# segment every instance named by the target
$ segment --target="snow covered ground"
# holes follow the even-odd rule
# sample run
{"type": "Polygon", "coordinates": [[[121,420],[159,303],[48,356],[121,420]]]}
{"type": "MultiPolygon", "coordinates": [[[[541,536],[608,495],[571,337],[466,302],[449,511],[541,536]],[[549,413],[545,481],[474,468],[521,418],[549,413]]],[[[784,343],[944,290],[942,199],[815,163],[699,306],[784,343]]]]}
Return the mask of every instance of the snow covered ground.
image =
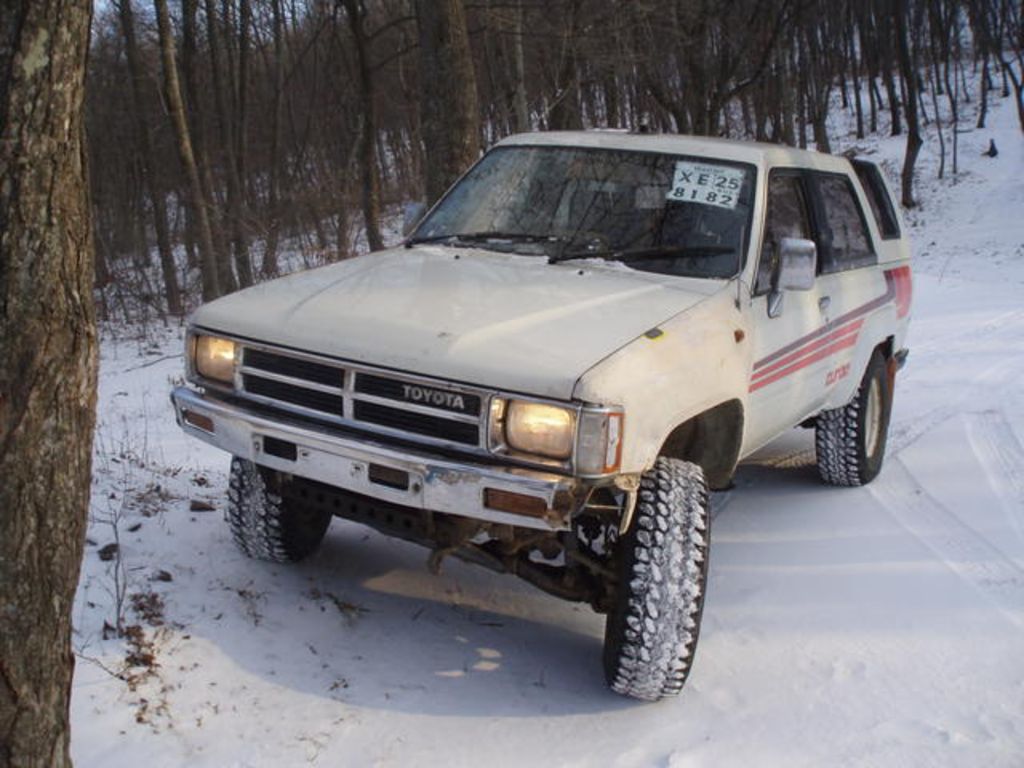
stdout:
{"type": "MultiPolygon", "coordinates": [[[[606,692],[600,670],[602,618],[510,579],[450,561],[436,578],[425,571],[425,551],[336,520],[321,552],[300,566],[287,568],[247,560],[235,550],[223,522],[226,457],[183,436],[175,426],[166,395],[181,373],[180,330],[149,331],[145,340],[107,332],[103,352],[92,523],[75,614],[78,661],[73,694],[73,756],[79,766],[514,766],[1017,766],[1024,765],[1024,388],[1024,144],[1011,101],[996,103],[988,128],[961,136],[961,175],[955,184],[935,181],[934,141],[927,144],[919,167],[921,209],[910,216],[915,244],[915,300],[908,367],[899,376],[887,467],[875,483],[864,489],[827,489],[816,478],[810,432],[794,431],[741,467],[734,490],[716,497],[708,600],[695,669],[681,698],[649,706],[606,692]],[[104,624],[115,624],[120,601],[129,638],[104,638],[104,624]],[[117,539],[121,556],[102,561],[100,552],[117,539]],[[980,154],[992,137],[1001,152],[995,161],[980,154]]],[[[891,171],[898,169],[902,140],[855,142],[850,138],[834,147],[869,146],[891,171]]]]}

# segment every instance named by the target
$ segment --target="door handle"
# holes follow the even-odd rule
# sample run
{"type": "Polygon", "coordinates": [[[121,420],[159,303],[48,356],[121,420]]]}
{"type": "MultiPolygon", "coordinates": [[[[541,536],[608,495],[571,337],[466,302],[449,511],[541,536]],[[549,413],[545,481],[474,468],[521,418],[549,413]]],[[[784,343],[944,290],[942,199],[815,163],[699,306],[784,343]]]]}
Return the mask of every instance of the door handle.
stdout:
{"type": "Polygon", "coordinates": [[[819,299],[818,304],[820,312],[825,312],[829,309],[831,302],[830,296],[824,296],[819,299]]]}

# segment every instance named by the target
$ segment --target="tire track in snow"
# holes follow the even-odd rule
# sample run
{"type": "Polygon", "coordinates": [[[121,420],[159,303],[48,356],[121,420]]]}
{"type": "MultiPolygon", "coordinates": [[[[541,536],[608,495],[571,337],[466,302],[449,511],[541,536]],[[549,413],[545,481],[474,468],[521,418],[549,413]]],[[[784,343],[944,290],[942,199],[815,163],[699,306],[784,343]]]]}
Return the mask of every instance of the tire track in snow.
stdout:
{"type": "Polygon", "coordinates": [[[1000,500],[1012,527],[1024,543],[1024,449],[1003,413],[994,409],[966,415],[968,437],[973,451],[982,467],[991,486],[1000,500]]]}
{"type": "MultiPolygon", "coordinates": [[[[1006,330],[1013,330],[1024,324],[1024,310],[1008,310],[964,331],[933,337],[919,344],[915,343],[910,346],[911,352],[920,354],[937,351],[941,351],[945,354],[949,353],[951,344],[970,341],[982,337],[990,337],[993,332],[1002,332],[1006,330]]],[[[1012,333],[1013,338],[1019,338],[1019,333],[1012,333]]]]}
{"type": "Polygon", "coordinates": [[[1024,568],[1009,558],[934,497],[914,478],[899,458],[891,455],[884,471],[868,488],[885,509],[908,531],[928,548],[958,576],[988,598],[1005,617],[1024,631],[1024,568]]]}
{"type": "Polygon", "coordinates": [[[920,414],[902,418],[891,426],[887,446],[887,456],[896,456],[929,432],[951,418],[967,410],[967,406],[992,389],[999,389],[1018,380],[1024,372],[1024,364],[1013,357],[1007,357],[993,364],[974,377],[969,385],[963,389],[958,397],[943,405],[920,414]]]}
{"type": "MultiPolygon", "coordinates": [[[[968,404],[974,402],[989,389],[997,389],[1015,382],[1024,374],[1024,361],[1011,356],[1003,356],[976,375],[954,400],[920,414],[902,418],[891,425],[887,453],[892,457],[907,448],[930,431],[964,410],[968,404]]],[[[918,359],[922,361],[915,366],[915,376],[919,370],[926,377],[933,362],[942,365],[952,356],[971,352],[970,342],[981,338],[990,343],[1002,338],[1018,340],[1024,327],[1024,310],[1008,310],[964,331],[944,336],[934,337],[923,343],[911,345],[911,360],[918,359]]],[[[896,397],[899,398],[901,389],[897,381],[896,397]]]]}

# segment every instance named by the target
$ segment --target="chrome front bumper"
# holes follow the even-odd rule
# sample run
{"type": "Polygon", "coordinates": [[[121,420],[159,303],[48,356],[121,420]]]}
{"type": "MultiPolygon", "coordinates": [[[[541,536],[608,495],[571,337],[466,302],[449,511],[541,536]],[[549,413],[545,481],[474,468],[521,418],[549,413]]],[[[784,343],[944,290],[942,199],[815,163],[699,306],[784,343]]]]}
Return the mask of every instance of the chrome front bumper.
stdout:
{"type": "Polygon", "coordinates": [[[578,479],[531,469],[491,466],[443,459],[367,440],[333,434],[307,426],[274,420],[186,387],[177,387],[171,394],[178,423],[186,433],[231,453],[264,466],[391,503],[499,523],[545,530],[566,530],[581,489],[578,479]],[[485,506],[485,490],[535,497],[545,502],[545,512],[535,515],[517,514],[485,506]],[[408,474],[407,488],[381,482],[389,470],[408,474]],[[270,453],[266,448],[282,444],[294,446],[294,459],[282,456],[279,448],[270,453]],[[197,425],[212,426],[212,431],[197,425]]]}

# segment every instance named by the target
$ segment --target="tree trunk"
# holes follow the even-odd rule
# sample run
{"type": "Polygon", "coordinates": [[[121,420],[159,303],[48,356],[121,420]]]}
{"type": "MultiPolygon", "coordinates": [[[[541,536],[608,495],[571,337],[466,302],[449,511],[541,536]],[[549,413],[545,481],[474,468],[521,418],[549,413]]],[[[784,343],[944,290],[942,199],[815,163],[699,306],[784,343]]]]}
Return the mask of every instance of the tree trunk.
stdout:
{"type": "MultiPolygon", "coordinates": [[[[198,0],[181,0],[182,18],[182,37],[181,66],[184,83],[183,99],[187,117],[187,123],[203,196],[208,206],[215,206],[217,198],[209,160],[203,106],[200,96],[197,42],[197,20],[198,0]]],[[[225,241],[224,229],[210,207],[207,214],[214,251],[216,269],[220,272],[223,264],[230,264],[229,246],[225,241]]],[[[229,267],[226,282],[219,280],[221,292],[228,293],[234,278],[229,267]]],[[[198,229],[190,208],[189,219],[192,223],[193,230],[198,229]]]]}
{"type": "Polygon", "coordinates": [[[281,221],[280,200],[282,137],[282,116],[284,77],[284,57],[282,0],[270,0],[273,18],[273,49],[274,53],[273,72],[274,81],[271,116],[271,139],[268,199],[268,224],[260,272],[263,277],[275,276],[278,272],[277,253],[281,221]]]}
{"type": "Polygon", "coordinates": [[[380,229],[381,203],[381,194],[376,143],[377,137],[377,119],[373,77],[369,61],[368,42],[365,29],[366,10],[360,0],[344,0],[348,21],[354,40],[357,59],[359,94],[362,117],[359,159],[362,183],[362,203],[366,235],[369,249],[375,251],[383,249],[383,240],[380,229]]]}
{"type": "Polygon", "coordinates": [[[869,130],[872,134],[878,132],[878,113],[882,107],[882,101],[881,94],[878,88],[877,81],[872,74],[869,84],[870,104],[869,130]]]}
{"type": "Polygon", "coordinates": [[[419,27],[419,37],[421,97],[420,101],[421,129],[426,150],[426,203],[432,205],[479,156],[479,119],[475,79],[462,0],[416,0],[416,11],[419,27]]]}
{"type": "Polygon", "coordinates": [[[567,12],[568,16],[562,40],[561,59],[556,85],[559,90],[549,116],[551,130],[577,130],[583,128],[579,92],[579,68],[577,60],[577,37],[582,0],[569,0],[567,12]]]}
{"type": "MultiPolygon", "coordinates": [[[[936,2],[928,7],[930,25],[934,77],[937,83],[941,83],[941,89],[945,91],[950,110],[952,157],[952,172],[955,177],[958,171],[958,132],[959,117],[957,85],[955,71],[950,77],[951,58],[954,54],[954,39],[958,33],[958,19],[959,9],[953,2],[947,3],[936,2]]],[[[934,106],[940,139],[942,135],[942,125],[939,115],[938,99],[934,98],[934,106]]]]}
{"type": "Polygon", "coordinates": [[[980,97],[980,103],[976,127],[979,129],[985,128],[988,106],[989,76],[989,61],[987,55],[983,60],[983,67],[980,88],[981,92],[980,97]]]}
{"type": "Polygon", "coordinates": [[[1003,70],[1004,93],[1004,97],[1009,96],[1009,89],[1006,82],[1012,83],[1013,89],[1013,93],[1015,97],[1019,123],[1021,131],[1024,132],[1024,71],[1020,74],[1014,71],[1013,62],[1005,57],[1002,51],[997,51],[996,56],[1003,70]]]}
{"type": "Polygon", "coordinates": [[[250,196],[247,183],[249,177],[248,166],[248,138],[247,134],[249,94],[250,46],[251,8],[249,0],[239,0],[238,58],[237,101],[235,112],[236,123],[234,133],[235,142],[236,174],[239,181],[239,209],[238,228],[242,238],[236,241],[236,266],[242,286],[252,285],[253,273],[248,244],[249,238],[248,226],[250,213],[250,196]]]}
{"type": "MultiPolygon", "coordinates": [[[[231,100],[231,89],[223,82],[225,77],[221,59],[221,26],[217,21],[215,6],[213,0],[206,0],[205,4],[215,104],[220,135],[221,148],[225,156],[224,169],[227,185],[227,205],[233,255],[239,282],[244,288],[252,284],[251,268],[248,259],[248,250],[242,223],[242,205],[240,183],[237,173],[230,104],[231,100]]],[[[237,287],[230,263],[224,261],[219,264],[219,278],[224,292],[232,292],[237,287]]],[[[231,71],[230,56],[227,69],[231,71]]]]}
{"type": "Polygon", "coordinates": [[[799,63],[796,68],[798,72],[797,81],[797,98],[796,105],[798,125],[798,147],[805,150],[808,146],[807,139],[807,120],[808,90],[806,68],[806,56],[802,43],[799,39],[795,50],[799,52],[799,63]]]}
{"type": "Polygon", "coordinates": [[[514,36],[513,45],[515,72],[515,93],[514,97],[515,125],[516,132],[525,132],[530,130],[530,119],[528,107],[526,88],[523,36],[525,32],[523,21],[523,0],[517,0],[514,10],[514,36]]]}
{"type": "Polygon", "coordinates": [[[856,33],[855,19],[851,13],[848,17],[848,24],[846,42],[846,56],[851,72],[856,124],[856,138],[861,140],[865,138],[864,125],[864,116],[861,92],[861,63],[855,43],[856,33]]]}
{"type": "Polygon", "coordinates": [[[939,167],[937,173],[937,177],[940,181],[945,177],[946,151],[945,139],[940,110],[938,96],[939,89],[936,83],[938,74],[938,64],[933,55],[932,67],[928,68],[929,74],[929,83],[933,106],[935,112],[936,130],[940,152],[940,156],[939,167]]]}
{"type": "Polygon", "coordinates": [[[143,106],[145,77],[140,59],[136,40],[131,0],[119,0],[119,14],[125,45],[125,52],[131,80],[136,125],[141,151],[144,179],[153,210],[155,231],[168,311],[172,315],[181,315],[183,310],[181,296],[168,227],[164,188],[159,182],[155,155],[143,106]]]}
{"type": "Polygon", "coordinates": [[[780,53],[778,57],[779,76],[777,86],[779,90],[780,134],[781,142],[789,146],[796,146],[796,136],[794,132],[794,89],[788,85],[792,70],[789,65],[788,58],[784,53],[780,53]]]}
{"type": "Polygon", "coordinates": [[[178,152],[188,183],[190,204],[196,225],[200,253],[203,301],[209,301],[221,295],[221,290],[209,217],[194,156],[177,74],[174,42],[166,0],[153,0],[157,17],[166,97],[177,142],[178,152]]]}
{"type": "Polygon", "coordinates": [[[916,68],[908,37],[906,0],[894,0],[892,10],[901,78],[905,89],[905,108],[907,127],[907,143],[901,175],[902,205],[909,209],[916,205],[913,196],[913,173],[916,160],[922,144],[917,109],[917,93],[918,81],[916,68]]]}
{"type": "MultiPolygon", "coordinates": [[[[891,16],[897,12],[889,3],[893,1],[877,0],[874,4],[874,13],[876,17],[875,30],[877,38],[877,47],[879,58],[880,69],[886,91],[891,117],[891,135],[896,136],[902,133],[900,110],[900,103],[893,74],[894,64],[892,49],[892,35],[890,30],[891,16]]],[[[904,16],[906,11],[900,11],[904,16]]]]}
{"type": "Polygon", "coordinates": [[[69,767],[69,701],[74,662],[71,644],[71,612],[80,569],[89,498],[96,378],[96,336],[93,309],[93,249],[82,112],[92,4],[67,0],[24,0],[5,3],[0,11],[0,407],[0,621],[0,766],[69,767]]]}

